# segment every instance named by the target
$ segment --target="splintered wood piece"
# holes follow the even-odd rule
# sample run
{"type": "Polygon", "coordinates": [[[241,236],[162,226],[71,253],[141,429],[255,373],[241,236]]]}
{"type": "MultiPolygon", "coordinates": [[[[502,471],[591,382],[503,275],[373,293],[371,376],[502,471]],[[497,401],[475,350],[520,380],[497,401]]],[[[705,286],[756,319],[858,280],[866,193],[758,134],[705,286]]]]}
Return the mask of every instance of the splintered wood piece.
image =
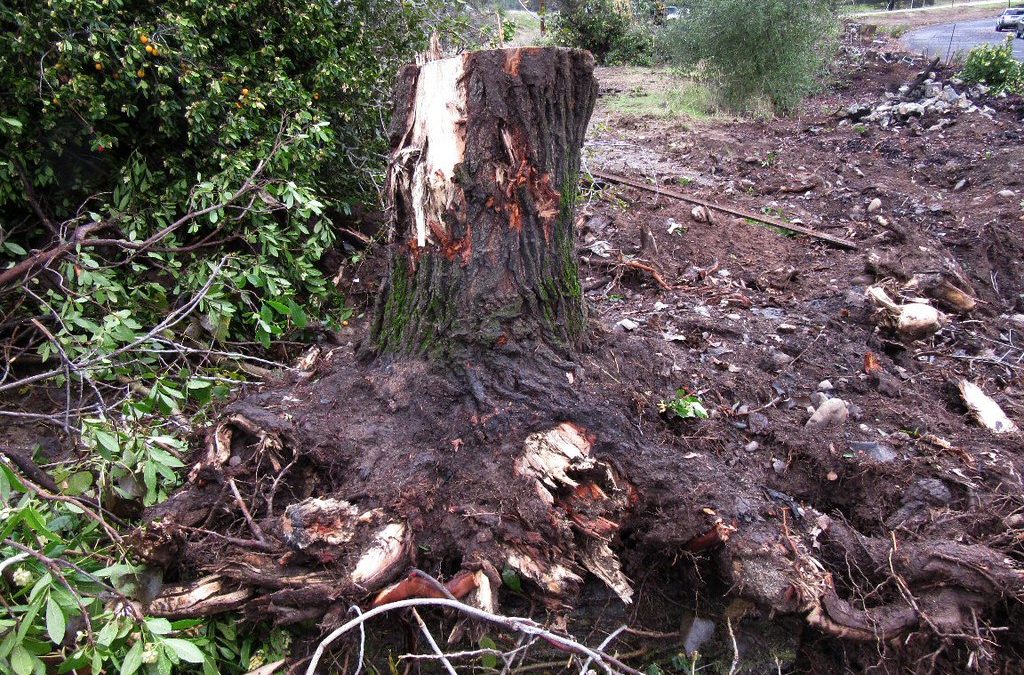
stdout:
{"type": "Polygon", "coordinates": [[[620,560],[605,541],[591,538],[586,540],[581,547],[580,558],[584,567],[600,579],[619,596],[624,603],[631,604],[634,592],[630,581],[622,571],[620,560]]]}
{"type": "Polygon", "coordinates": [[[253,589],[245,588],[233,591],[225,592],[224,579],[217,575],[211,575],[200,579],[190,584],[167,586],[159,596],[151,602],[147,609],[148,615],[170,618],[208,616],[238,609],[254,594],[253,589]]]}
{"type": "Polygon", "coordinates": [[[383,581],[399,567],[405,561],[408,551],[408,544],[405,525],[398,523],[390,523],[378,532],[373,541],[360,558],[350,576],[352,582],[358,586],[369,588],[383,581]]]}

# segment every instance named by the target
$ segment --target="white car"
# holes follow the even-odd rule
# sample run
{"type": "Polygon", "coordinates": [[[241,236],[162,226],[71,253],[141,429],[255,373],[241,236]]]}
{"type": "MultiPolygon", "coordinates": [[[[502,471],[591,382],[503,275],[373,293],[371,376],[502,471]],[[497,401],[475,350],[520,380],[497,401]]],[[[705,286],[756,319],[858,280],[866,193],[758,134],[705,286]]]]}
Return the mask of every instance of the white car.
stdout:
{"type": "Polygon", "coordinates": [[[996,31],[1001,32],[1004,30],[1009,30],[1016,29],[1021,23],[1023,17],[1024,19],[1024,7],[1020,8],[1007,8],[997,20],[996,31]]]}

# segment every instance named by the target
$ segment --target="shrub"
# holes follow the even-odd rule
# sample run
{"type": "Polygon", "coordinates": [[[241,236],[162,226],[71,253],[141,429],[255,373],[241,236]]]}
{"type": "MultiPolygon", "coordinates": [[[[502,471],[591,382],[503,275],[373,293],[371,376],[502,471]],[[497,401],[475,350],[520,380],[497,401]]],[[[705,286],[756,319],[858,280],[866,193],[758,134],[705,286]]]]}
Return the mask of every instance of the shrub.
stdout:
{"type": "Polygon", "coordinates": [[[1000,45],[980,45],[970,51],[964,63],[960,76],[966,83],[987,85],[994,93],[1005,92],[1024,93],[1024,70],[1013,54],[1013,38],[1000,45]]]}
{"type": "Polygon", "coordinates": [[[650,65],[653,52],[653,28],[651,20],[652,14],[647,2],[628,7],[631,11],[612,0],[570,0],[556,16],[553,28],[553,38],[556,43],[565,46],[589,50],[594,56],[598,63],[604,65],[650,65]]]}
{"type": "Polygon", "coordinates": [[[755,4],[744,0],[706,0],[693,5],[689,13],[665,28],[661,35],[659,51],[680,67],[693,69],[717,87],[723,103],[734,110],[748,110],[757,106],[757,98],[767,98],[776,109],[784,112],[793,110],[802,100],[820,87],[819,79],[833,52],[839,24],[831,0],[763,0],[755,4]]]}
{"type": "Polygon", "coordinates": [[[0,622],[0,672],[22,675],[51,671],[168,673],[202,662],[205,673],[246,673],[256,650],[268,659],[278,656],[288,641],[273,633],[265,643],[230,645],[231,619],[204,624],[142,617],[134,601],[145,597],[144,571],[131,566],[122,539],[97,517],[98,504],[123,504],[129,514],[166,497],[183,465],[189,423],[243,379],[247,354],[318,317],[328,324],[346,318],[344,304],[319,260],[335,238],[334,222],[359,198],[374,199],[383,168],[383,124],[394,74],[420,48],[440,17],[452,15],[443,0],[250,0],[235,3],[198,0],[14,0],[0,4],[0,88],[4,97],[0,122],[0,332],[5,359],[0,395],[56,401],[67,410],[53,416],[75,449],[54,464],[54,485],[44,490],[0,462],[0,552],[6,612],[0,622]]]}

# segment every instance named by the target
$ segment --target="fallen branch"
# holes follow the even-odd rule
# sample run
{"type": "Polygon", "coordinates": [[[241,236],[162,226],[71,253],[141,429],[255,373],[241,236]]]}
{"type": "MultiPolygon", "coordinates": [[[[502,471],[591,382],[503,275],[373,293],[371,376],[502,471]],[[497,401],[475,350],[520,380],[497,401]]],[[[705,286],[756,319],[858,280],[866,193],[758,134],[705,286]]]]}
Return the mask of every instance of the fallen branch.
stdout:
{"type": "Polygon", "coordinates": [[[701,206],[738,217],[752,220],[788,231],[805,235],[824,241],[848,250],[857,250],[858,246],[855,242],[830,235],[808,228],[788,223],[781,220],[757,214],[739,208],[723,206],[688,196],[680,192],[666,188],[646,184],[636,180],[597,170],[591,170],[592,176],[599,179],[625,185],[664,196],[671,197],[692,204],[701,206]]]}
{"type": "Polygon", "coordinates": [[[317,647],[306,670],[306,675],[315,675],[317,666],[327,647],[341,636],[372,618],[393,610],[425,606],[445,607],[459,611],[473,618],[500,626],[509,630],[540,637],[554,646],[582,657],[590,659],[610,675],[622,673],[629,675],[642,675],[641,672],[623,664],[617,659],[600,651],[589,648],[571,639],[552,632],[529,619],[497,615],[460,602],[442,598],[419,598],[399,601],[377,607],[344,624],[329,634],[317,647]]]}

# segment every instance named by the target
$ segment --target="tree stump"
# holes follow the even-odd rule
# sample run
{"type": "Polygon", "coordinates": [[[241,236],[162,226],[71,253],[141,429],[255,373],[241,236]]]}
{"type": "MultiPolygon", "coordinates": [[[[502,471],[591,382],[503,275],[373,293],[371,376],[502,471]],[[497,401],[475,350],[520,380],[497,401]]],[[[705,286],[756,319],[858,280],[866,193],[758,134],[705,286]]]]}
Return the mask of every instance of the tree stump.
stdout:
{"type": "Polygon", "coordinates": [[[380,353],[452,358],[472,347],[513,350],[527,340],[540,340],[556,350],[573,350],[583,337],[586,316],[576,261],[573,211],[577,189],[580,151],[597,92],[591,56],[585,52],[562,49],[525,48],[476,52],[406,67],[400,74],[391,129],[392,157],[388,186],[392,216],[390,270],[382,288],[371,333],[372,346],[380,353]]]}

